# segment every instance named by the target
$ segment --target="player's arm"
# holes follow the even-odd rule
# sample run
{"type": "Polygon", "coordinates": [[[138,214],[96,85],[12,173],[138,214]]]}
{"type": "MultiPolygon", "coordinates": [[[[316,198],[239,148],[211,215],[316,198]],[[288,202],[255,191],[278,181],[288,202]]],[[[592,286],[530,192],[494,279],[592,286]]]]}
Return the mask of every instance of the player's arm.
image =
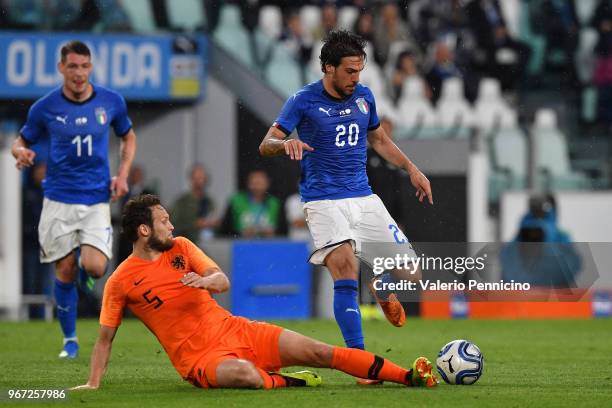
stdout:
{"type": "Polygon", "coordinates": [[[271,126],[259,147],[260,154],[266,157],[275,156],[283,154],[290,156],[291,160],[301,160],[303,156],[303,151],[314,151],[314,149],[307,144],[297,139],[286,139],[287,134],[281,130],[274,126],[271,126]]]}
{"type": "Polygon", "coordinates": [[[34,163],[34,159],[36,155],[34,151],[29,148],[29,144],[20,134],[15,140],[12,146],[11,151],[12,155],[16,160],[16,169],[21,170],[24,168],[32,166],[34,163]]]}
{"type": "Polygon", "coordinates": [[[231,285],[226,275],[217,264],[192,242],[184,238],[180,238],[182,244],[186,250],[192,272],[185,274],[180,280],[184,285],[196,288],[205,289],[212,293],[221,293],[227,291],[231,285]]]}
{"type": "Polygon", "coordinates": [[[427,178],[417,167],[397,146],[388,136],[382,126],[378,126],[377,128],[368,132],[368,141],[374,150],[379,154],[387,161],[404,170],[410,175],[411,182],[416,189],[416,195],[421,203],[426,196],[430,204],[433,204],[433,198],[430,183],[427,178]]]}
{"type": "Polygon", "coordinates": [[[99,388],[102,379],[105,373],[107,368],[112,346],[112,343],[118,328],[101,325],[98,338],[92,352],[90,364],[90,374],[88,382],[86,384],[71,388],[71,390],[95,389],[99,388]]]}
{"type": "Polygon", "coordinates": [[[203,275],[194,272],[190,272],[181,278],[181,282],[185,285],[191,287],[205,289],[212,293],[222,293],[228,290],[230,286],[229,280],[223,271],[217,267],[213,267],[204,271],[203,275]]]}
{"type": "Polygon", "coordinates": [[[115,201],[128,192],[128,178],[131,166],[135,156],[137,144],[134,130],[130,129],[127,134],[121,138],[119,151],[120,161],[117,176],[112,179],[111,188],[113,194],[110,200],[115,201]]]}

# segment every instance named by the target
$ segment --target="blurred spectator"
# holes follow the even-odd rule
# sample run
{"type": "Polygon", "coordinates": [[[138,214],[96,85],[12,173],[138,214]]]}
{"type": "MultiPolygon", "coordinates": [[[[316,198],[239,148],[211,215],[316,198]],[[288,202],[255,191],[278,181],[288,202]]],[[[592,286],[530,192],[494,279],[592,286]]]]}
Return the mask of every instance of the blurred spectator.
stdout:
{"type": "MultiPolygon", "coordinates": [[[[412,199],[410,178],[406,172],[393,165],[383,158],[373,149],[369,146],[367,156],[367,173],[370,184],[374,193],[378,195],[391,215],[397,221],[399,229],[405,231],[406,223],[408,219],[406,200],[412,199]]],[[[384,115],[381,119],[381,125],[389,137],[393,138],[394,125],[391,119],[384,115]]]]}
{"type": "Polygon", "coordinates": [[[568,288],[576,287],[575,277],[580,269],[581,261],[569,235],[558,227],[556,201],[552,195],[536,196],[530,199],[528,213],[522,218],[518,234],[514,240],[502,248],[500,255],[502,270],[502,278],[507,281],[513,280],[543,287],[568,288]]]}
{"type": "MultiPolygon", "coordinates": [[[[23,236],[22,234],[23,290],[23,294],[44,294],[51,295],[51,286],[53,277],[51,264],[41,264],[39,261],[39,253],[40,249],[38,235],[38,226],[44,198],[42,187],[42,182],[45,176],[46,166],[45,162],[37,162],[28,172],[23,191],[22,204],[23,236]]],[[[31,317],[43,317],[43,310],[39,307],[31,306],[31,317]]]]}
{"type": "Polygon", "coordinates": [[[284,26],[281,34],[279,40],[292,54],[296,60],[300,62],[300,65],[305,65],[310,61],[312,48],[312,40],[307,38],[303,30],[302,25],[298,11],[294,9],[285,14],[284,21],[284,26]]]}
{"type": "Polygon", "coordinates": [[[132,31],[132,24],[129,16],[123,7],[121,0],[81,0],[80,2],[72,0],[55,0],[52,9],[53,28],[60,30],[81,31],[90,31],[98,28],[104,31],[127,32],[132,31]]]}
{"type": "Polygon", "coordinates": [[[129,16],[123,7],[122,0],[97,0],[101,13],[102,31],[124,32],[128,32],[132,31],[132,24],[129,16]]]}
{"type": "MultiPolygon", "coordinates": [[[[398,101],[401,98],[403,86],[408,78],[415,77],[420,77],[420,73],[413,52],[409,50],[401,52],[398,56],[393,73],[391,75],[391,86],[390,95],[395,105],[398,101]]],[[[431,91],[428,86],[425,91],[427,99],[431,97],[431,91]]]]}
{"type": "Polygon", "coordinates": [[[562,71],[564,75],[562,82],[571,86],[576,86],[577,77],[574,62],[574,57],[578,44],[579,24],[573,0],[544,0],[539,6],[530,20],[532,24],[532,31],[542,34],[546,40],[546,56],[545,58],[546,68],[549,68],[562,71]],[[556,58],[560,50],[562,53],[562,58],[556,58]]]}
{"type": "Polygon", "coordinates": [[[504,90],[516,89],[516,85],[525,75],[531,52],[530,47],[524,43],[516,40],[511,37],[508,31],[498,0],[474,0],[465,7],[469,24],[474,33],[478,46],[484,53],[484,59],[480,62],[486,74],[496,78],[500,81],[504,90]]]}
{"type": "Polygon", "coordinates": [[[450,36],[459,37],[461,29],[467,25],[466,17],[464,7],[465,1],[461,0],[413,0],[410,7],[415,9],[416,13],[411,13],[411,22],[414,27],[414,31],[421,47],[425,49],[432,43],[442,36],[450,36]]]}
{"type": "Polygon", "coordinates": [[[447,79],[453,77],[457,77],[462,78],[462,73],[456,65],[454,59],[454,54],[447,45],[442,40],[433,45],[435,51],[433,64],[425,77],[431,89],[432,95],[432,102],[436,103],[441,94],[442,83],[447,79]]]}
{"type": "Polygon", "coordinates": [[[262,170],[254,170],[249,173],[247,183],[247,191],[239,192],[233,195],[227,208],[220,230],[223,235],[235,236],[239,236],[243,238],[266,238],[273,237],[277,232],[279,226],[281,215],[280,213],[281,209],[280,201],[275,197],[268,193],[270,182],[267,173],[262,170]]]}
{"type": "MultiPolygon", "coordinates": [[[[120,198],[120,204],[121,210],[130,198],[143,194],[158,194],[157,189],[146,184],[145,172],[141,165],[135,164],[131,167],[128,179],[128,193],[120,198]]],[[[117,260],[117,264],[121,263],[124,260],[132,253],[132,243],[125,238],[121,233],[118,241],[117,260]]]]}
{"type": "Polygon", "coordinates": [[[0,21],[2,24],[0,28],[5,29],[28,30],[32,30],[43,26],[45,21],[45,11],[43,6],[35,0],[0,0],[0,21]]]}
{"type": "Polygon", "coordinates": [[[183,236],[189,239],[193,242],[197,243],[202,239],[212,238],[214,229],[219,222],[212,216],[215,208],[213,200],[206,194],[206,187],[208,183],[208,173],[204,166],[196,163],[192,167],[189,173],[190,190],[181,195],[175,202],[172,208],[173,220],[176,236],[183,236]]]}
{"type": "Polygon", "coordinates": [[[596,65],[593,80],[598,89],[598,119],[608,125],[612,125],[612,4],[606,0],[600,0],[594,13],[591,24],[598,32],[599,38],[595,48],[596,59],[596,65]]]}
{"type": "Polygon", "coordinates": [[[285,212],[288,224],[288,234],[290,239],[305,241],[311,243],[311,236],[306,221],[302,201],[299,192],[296,192],[288,197],[285,202],[285,212]]]}
{"type": "Polygon", "coordinates": [[[333,2],[325,2],[321,8],[321,24],[312,32],[313,43],[319,43],[322,39],[326,37],[329,32],[337,28],[338,18],[338,12],[336,4],[333,2]]]}
{"type": "Polygon", "coordinates": [[[397,4],[393,3],[385,3],[381,7],[379,12],[375,19],[374,30],[374,57],[376,62],[382,67],[386,64],[390,54],[391,48],[398,45],[404,49],[409,49],[413,51],[417,60],[421,59],[417,44],[413,38],[405,22],[401,20],[397,4]]]}
{"type": "Polygon", "coordinates": [[[373,44],[374,40],[374,20],[372,14],[367,10],[361,10],[361,11],[353,27],[353,31],[367,41],[373,44]]]}

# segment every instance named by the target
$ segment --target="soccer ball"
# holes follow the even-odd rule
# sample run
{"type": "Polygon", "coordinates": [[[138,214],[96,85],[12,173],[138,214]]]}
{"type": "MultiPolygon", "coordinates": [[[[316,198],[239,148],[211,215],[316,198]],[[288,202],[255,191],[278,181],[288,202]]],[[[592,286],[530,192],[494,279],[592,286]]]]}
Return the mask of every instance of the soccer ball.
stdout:
{"type": "Polygon", "coordinates": [[[444,381],[449,384],[469,385],[474,383],[480,378],[483,368],[483,356],[479,348],[472,343],[466,340],[455,340],[446,344],[439,353],[436,361],[437,369],[444,381]]]}

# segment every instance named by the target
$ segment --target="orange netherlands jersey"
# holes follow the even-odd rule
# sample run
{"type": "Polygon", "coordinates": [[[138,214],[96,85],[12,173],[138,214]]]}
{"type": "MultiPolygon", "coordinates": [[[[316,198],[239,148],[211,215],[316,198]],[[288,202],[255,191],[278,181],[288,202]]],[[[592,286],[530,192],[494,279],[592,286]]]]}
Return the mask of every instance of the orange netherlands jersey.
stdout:
{"type": "Polygon", "coordinates": [[[202,274],[209,268],[219,267],[194,244],[186,238],[178,237],[174,239],[174,247],[164,253],[155,261],[148,261],[132,255],[122,262],[108,280],[105,287],[100,318],[100,325],[118,327],[121,323],[124,307],[128,307],[153,333],[162,345],[179,374],[185,378],[197,362],[215,342],[222,321],[232,314],[220,307],[207,290],[189,287],[179,282],[183,275],[191,271],[202,274]]]}

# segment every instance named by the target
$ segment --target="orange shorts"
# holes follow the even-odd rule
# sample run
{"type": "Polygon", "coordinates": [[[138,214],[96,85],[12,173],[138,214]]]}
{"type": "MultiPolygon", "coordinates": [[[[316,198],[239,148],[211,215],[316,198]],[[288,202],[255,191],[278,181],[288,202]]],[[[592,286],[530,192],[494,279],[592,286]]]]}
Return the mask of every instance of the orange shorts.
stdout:
{"type": "Polygon", "coordinates": [[[229,359],[244,359],[250,361],[257,367],[266,371],[278,371],[281,367],[281,360],[279,350],[279,337],[284,328],[263,322],[249,320],[242,317],[232,316],[222,322],[222,327],[218,334],[219,338],[217,343],[212,347],[199,359],[186,380],[198,387],[205,388],[213,388],[217,386],[216,375],[216,368],[223,361],[229,359]]]}

